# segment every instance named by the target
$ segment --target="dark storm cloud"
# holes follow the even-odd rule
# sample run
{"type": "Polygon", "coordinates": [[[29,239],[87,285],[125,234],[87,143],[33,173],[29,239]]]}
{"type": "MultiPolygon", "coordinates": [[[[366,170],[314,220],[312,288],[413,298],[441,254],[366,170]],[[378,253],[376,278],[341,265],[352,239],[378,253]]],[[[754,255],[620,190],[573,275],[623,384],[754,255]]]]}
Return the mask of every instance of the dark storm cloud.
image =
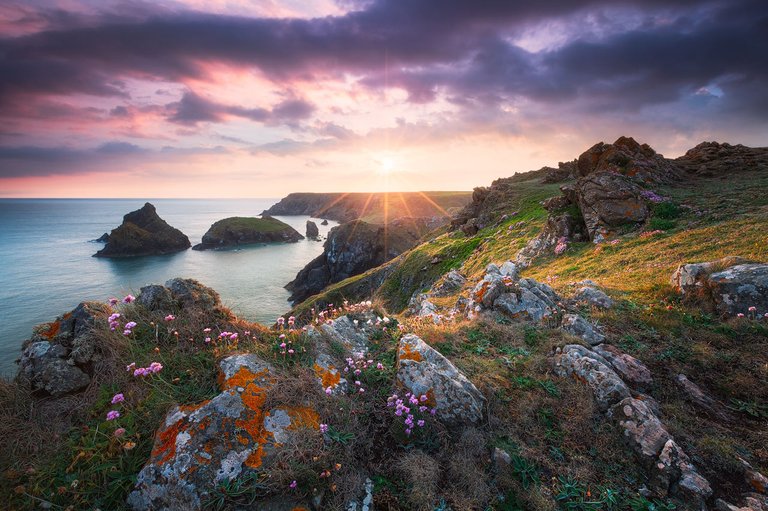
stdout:
{"type": "Polygon", "coordinates": [[[290,123],[310,117],[315,107],[310,103],[301,99],[288,99],[279,103],[271,110],[260,108],[245,108],[238,106],[225,105],[206,99],[191,91],[187,91],[179,102],[169,104],[167,108],[171,113],[168,118],[172,122],[188,125],[193,125],[199,122],[220,122],[230,115],[268,124],[290,123]]]}
{"type": "MultiPolygon", "coordinates": [[[[343,16],[312,19],[260,19],[152,9],[148,4],[130,8],[123,17],[115,10],[77,25],[70,20],[52,25],[55,29],[0,41],[0,106],[34,94],[89,94],[99,96],[127,96],[127,89],[120,80],[128,77],[174,81],[206,78],[206,63],[222,63],[257,68],[278,84],[290,85],[291,80],[337,77],[346,72],[363,76],[363,84],[375,89],[390,85],[405,88],[412,103],[430,103],[443,91],[457,104],[470,97],[472,104],[491,104],[518,98],[551,103],[578,102],[578,107],[587,114],[604,110],[634,111],[645,106],[674,102],[709,84],[717,84],[726,94],[716,103],[721,111],[761,113],[768,109],[765,61],[768,50],[768,4],[763,0],[553,0],[534,2],[519,0],[382,0],[346,3],[358,8],[343,16]],[[546,20],[562,20],[591,14],[613,29],[606,34],[593,34],[577,25],[562,46],[534,54],[509,42],[524,29],[546,20]],[[639,26],[623,32],[622,8],[633,12],[645,20],[639,26]]],[[[218,122],[231,115],[266,123],[299,121],[311,115],[313,106],[293,98],[269,110],[217,104],[190,91],[169,109],[168,120],[185,125],[218,122]]]]}

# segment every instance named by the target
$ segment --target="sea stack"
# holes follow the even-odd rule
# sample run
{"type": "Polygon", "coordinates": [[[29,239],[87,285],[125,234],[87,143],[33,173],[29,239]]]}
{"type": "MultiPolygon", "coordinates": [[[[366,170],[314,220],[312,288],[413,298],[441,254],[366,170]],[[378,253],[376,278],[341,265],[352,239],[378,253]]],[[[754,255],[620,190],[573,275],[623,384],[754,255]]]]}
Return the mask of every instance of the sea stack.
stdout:
{"type": "Polygon", "coordinates": [[[185,250],[191,246],[190,239],[179,230],[171,226],[157,215],[155,207],[147,202],[143,207],[124,216],[122,224],[110,232],[107,245],[93,256],[102,257],[118,258],[151,255],[160,255],[169,254],[185,250]]]}
{"type": "Polygon", "coordinates": [[[269,216],[263,216],[262,218],[250,217],[231,217],[215,222],[204,235],[201,243],[194,246],[192,250],[220,249],[252,244],[275,242],[295,242],[305,238],[288,224],[269,216]]]}
{"type": "Polygon", "coordinates": [[[317,238],[319,235],[319,230],[316,223],[310,220],[307,220],[306,225],[306,237],[309,238],[317,238]]]}

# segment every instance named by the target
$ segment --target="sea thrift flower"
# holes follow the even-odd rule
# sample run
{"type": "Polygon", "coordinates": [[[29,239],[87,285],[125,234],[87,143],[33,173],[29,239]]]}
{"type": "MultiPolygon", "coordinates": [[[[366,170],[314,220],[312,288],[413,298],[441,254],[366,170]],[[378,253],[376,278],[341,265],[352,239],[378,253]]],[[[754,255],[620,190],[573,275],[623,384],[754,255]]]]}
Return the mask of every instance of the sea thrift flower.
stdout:
{"type": "Polygon", "coordinates": [[[560,255],[566,251],[568,247],[568,240],[566,237],[562,237],[558,239],[554,252],[556,255],[560,255]]]}
{"type": "Polygon", "coordinates": [[[737,316],[739,318],[743,318],[746,316],[742,313],[738,313],[737,316]]]}
{"type": "Polygon", "coordinates": [[[229,340],[233,340],[233,341],[238,339],[238,334],[236,333],[232,333],[229,338],[231,339],[229,340]]]}
{"type": "Polygon", "coordinates": [[[755,306],[752,306],[748,308],[749,312],[756,312],[756,310],[757,310],[755,306]]]}
{"type": "Polygon", "coordinates": [[[162,364],[161,364],[157,362],[152,362],[148,368],[152,373],[156,373],[160,372],[163,368],[162,364]]]}
{"type": "Polygon", "coordinates": [[[169,322],[175,320],[176,318],[174,315],[170,314],[163,319],[167,322],[169,322]]]}
{"type": "Polygon", "coordinates": [[[123,436],[126,432],[125,428],[120,427],[115,430],[114,433],[113,433],[115,437],[119,437],[123,436]]]}
{"type": "Polygon", "coordinates": [[[298,481],[294,480],[290,483],[289,487],[292,489],[295,489],[297,486],[297,482],[298,481]]]}
{"type": "Polygon", "coordinates": [[[125,400],[124,395],[121,393],[117,393],[119,394],[114,395],[111,401],[112,404],[115,404],[126,401],[125,400]]]}
{"type": "Polygon", "coordinates": [[[211,342],[211,338],[210,337],[206,337],[204,340],[205,343],[209,343],[211,342]]]}
{"type": "Polygon", "coordinates": [[[114,306],[118,304],[116,303],[119,303],[119,300],[116,298],[110,298],[108,302],[110,306],[114,306]]]}
{"type": "Polygon", "coordinates": [[[130,372],[131,371],[135,369],[136,364],[137,363],[133,362],[126,366],[126,371],[130,372]]]}
{"type": "Polygon", "coordinates": [[[325,390],[326,395],[330,395],[329,396],[332,394],[332,389],[331,387],[327,387],[325,390]]]}
{"type": "Polygon", "coordinates": [[[116,419],[120,417],[120,413],[116,410],[112,410],[107,413],[106,418],[107,421],[111,421],[116,419]]]}
{"type": "Polygon", "coordinates": [[[326,433],[328,430],[328,425],[324,423],[319,424],[319,428],[322,433],[326,433]]]}
{"type": "Polygon", "coordinates": [[[125,296],[122,301],[127,304],[132,302],[136,299],[135,298],[133,295],[129,294],[125,296]]]}
{"type": "Polygon", "coordinates": [[[204,329],[203,328],[203,332],[207,334],[211,332],[213,330],[209,327],[208,327],[204,329]]]}

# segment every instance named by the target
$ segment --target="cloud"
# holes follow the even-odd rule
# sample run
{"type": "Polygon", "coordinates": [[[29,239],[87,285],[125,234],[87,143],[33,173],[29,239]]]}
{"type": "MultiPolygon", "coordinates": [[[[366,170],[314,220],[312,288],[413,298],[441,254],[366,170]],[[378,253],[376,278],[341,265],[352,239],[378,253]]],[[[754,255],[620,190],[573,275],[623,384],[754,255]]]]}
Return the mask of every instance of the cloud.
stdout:
{"type": "Polygon", "coordinates": [[[166,106],[170,113],[168,119],[173,122],[185,125],[194,125],[200,122],[223,122],[229,117],[238,117],[273,125],[298,121],[309,117],[315,109],[312,104],[302,99],[290,98],[279,103],[270,110],[262,108],[246,108],[238,106],[226,105],[209,100],[191,91],[186,91],[179,102],[172,103],[166,106]]]}

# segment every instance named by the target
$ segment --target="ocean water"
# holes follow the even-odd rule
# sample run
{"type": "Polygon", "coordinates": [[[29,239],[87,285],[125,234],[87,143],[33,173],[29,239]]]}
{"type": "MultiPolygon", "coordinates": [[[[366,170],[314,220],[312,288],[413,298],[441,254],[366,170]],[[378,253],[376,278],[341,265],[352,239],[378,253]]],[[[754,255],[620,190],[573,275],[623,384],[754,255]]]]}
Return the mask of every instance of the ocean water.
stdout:
{"type": "MultiPolygon", "coordinates": [[[[161,284],[173,277],[194,278],[218,291],[224,303],[240,317],[268,324],[290,309],[289,294],[283,287],[311,260],[322,253],[322,243],[312,240],[286,244],[265,244],[224,251],[186,251],[171,255],[120,259],[104,259],[91,256],[104,245],[90,241],[119,226],[125,213],[141,208],[145,201],[133,199],[18,199],[1,199],[0,204],[0,374],[8,376],[15,374],[21,343],[30,336],[33,325],[52,320],[86,300],[102,301],[130,293],[137,295],[141,286],[154,283],[161,284]]],[[[186,234],[194,246],[214,221],[233,216],[256,216],[278,199],[199,200],[149,199],[163,219],[186,234]]],[[[303,235],[308,216],[276,217],[292,226],[303,235]]],[[[323,226],[315,219],[323,239],[336,222],[323,226]]]]}

